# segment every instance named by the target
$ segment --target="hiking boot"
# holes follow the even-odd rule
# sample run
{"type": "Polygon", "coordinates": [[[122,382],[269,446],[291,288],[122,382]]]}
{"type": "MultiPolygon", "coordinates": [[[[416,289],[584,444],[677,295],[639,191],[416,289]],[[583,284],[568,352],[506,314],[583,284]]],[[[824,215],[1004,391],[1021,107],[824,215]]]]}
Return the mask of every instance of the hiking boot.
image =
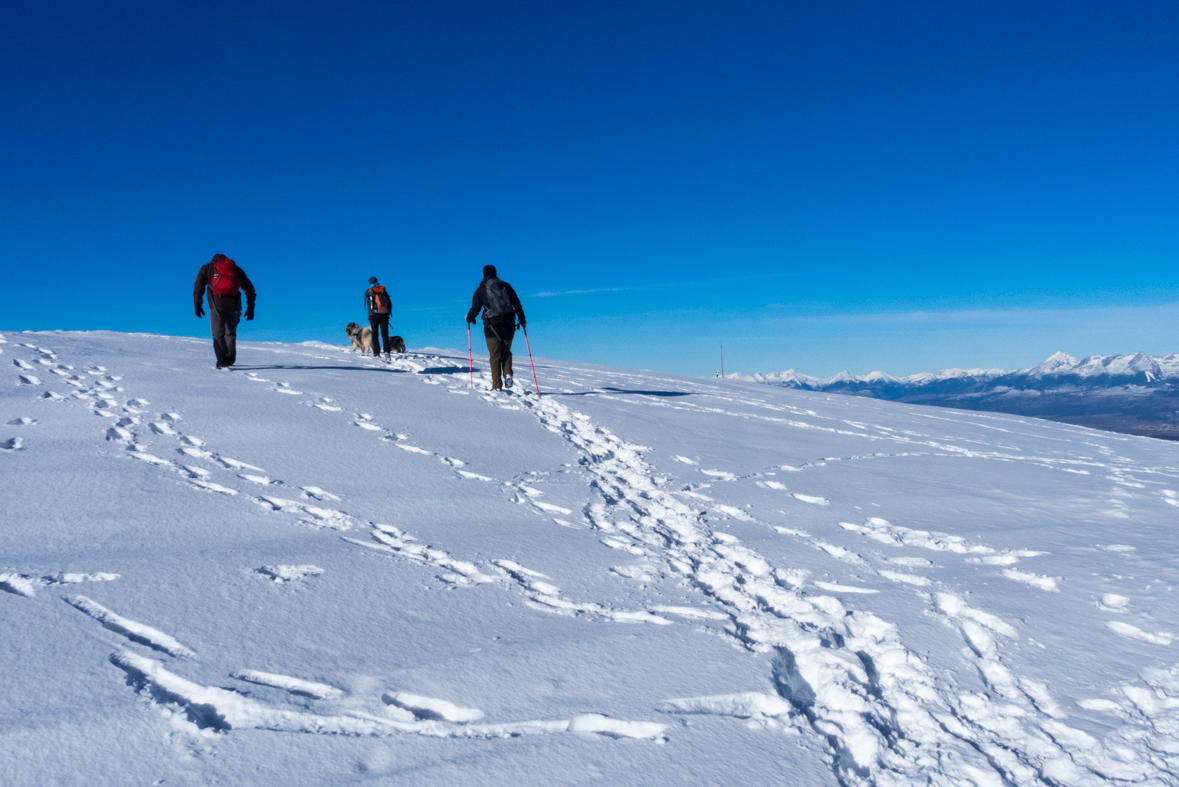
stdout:
{"type": "Polygon", "coordinates": [[[504,387],[510,389],[513,385],[513,375],[506,375],[504,379],[504,387]]]}

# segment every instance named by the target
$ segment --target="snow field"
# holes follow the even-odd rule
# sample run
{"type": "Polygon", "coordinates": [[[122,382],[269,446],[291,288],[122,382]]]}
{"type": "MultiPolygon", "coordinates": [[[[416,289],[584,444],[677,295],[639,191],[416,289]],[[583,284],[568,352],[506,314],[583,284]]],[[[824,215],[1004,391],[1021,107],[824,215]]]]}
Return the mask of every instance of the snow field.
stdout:
{"type": "MultiPolygon", "coordinates": [[[[323,639],[319,654],[258,650],[262,663],[228,666],[210,633],[226,626],[248,639],[249,616],[215,594],[186,607],[184,574],[168,574],[180,596],[127,587],[136,565],[117,549],[102,552],[118,572],[48,567],[32,530],[21,530],[0,580],[12,603],[39,603],[56,584],[98,581],[112,596],[69,595],[61,606],[110,637],[108,679],[163,715],[179,747],[204,763],[192,772],[157,752],[152,766],[195,783],[246,771],[276,744],[261,736],[235,745],[237,763],[213,765],[207,752],[248,730],[351,737],[500,740],[574,732],[590,736],[562,766],[577,774],[600,739],[667,744],[658,754],[628,749],[624,759],[656,782],[673,783],[675,767],[744,769],[761,776],[804,773],[833,784],[1174,784],[1179,754],[1179,679],[1169,648],[1175,630],[1173,512],[1179,465],[1176,446],[1021,419],[910,408],[713,381],[542,362],[542,396],[468,389],[465,366],[443,352],[409,352],[388,368],[322,344],[242,346],[278,360],[227,374],[187,372],[198,389],[188,391],[164,369],[178,349],[207,350],[205,342],[119,335],[9,334],[5,349],[18,371],[4,397],[7,496],[40,527],[35,476],[11,464],[66,450],[37,436],[87,413],[96,426],[61,437],[107,473],[133,480],[116,501],[139,533],[173,538],[184,509],[216,511],[223,525],[182,528],[198,548],[232,556],[234,537],[250,555],[229,583],[243,599],[271,586],[313,618],[380,643],[370,663],[415,646],[366,624],[371,613],[409,606],[417,634],[457,647],[457,620],[531,632],[485,668],[492,681],[447,665],[479,656],[487,646],[401,672],[427,684],[480,685],[496,710],[355,672],[347,649],[323,639]],[[569,676],[579,661],[611,663],[610,678],[591,690],[583,678],[562,693],[559,662],[544,660],[557,680],[540,694],[526,680],[537,657],[564,639],[569,676]],[[636,642],[638,659],[620,665],[603,643],[619,635],[636,642]],[[239,423],[250,440],[219,423],[227,401],[256,415],[239,423]],[[677,751],[678,741],[724,741],[723,750],[677,751]],[[376,581],[396,594],[338,594],[376,581]],[[58,393],[24,372],[39,368],[65,388],[58,393]],[[1085,654],[1071,675],[1060,675],[1063,654],[1085,654]],[[315,563],[286,562],[288,541],[315,563]],[[670,663],[698,690],[680,694],[670,663]],[[609,684],[645,676],[624,691],[609,684]],[[703,668],[720,657],[726,670],[703,668]]],[[[53,637],[65,639],[79,623],[45,607],[53,637]]],[[[499,755],[480,749],[479,769],[498,768],[499,755]]],[[[330,772],[335,758],[322,748],[314,767],[330,772]]],[[[55,559],[76,564],[86,553],[65,548],[55,559]]]]}

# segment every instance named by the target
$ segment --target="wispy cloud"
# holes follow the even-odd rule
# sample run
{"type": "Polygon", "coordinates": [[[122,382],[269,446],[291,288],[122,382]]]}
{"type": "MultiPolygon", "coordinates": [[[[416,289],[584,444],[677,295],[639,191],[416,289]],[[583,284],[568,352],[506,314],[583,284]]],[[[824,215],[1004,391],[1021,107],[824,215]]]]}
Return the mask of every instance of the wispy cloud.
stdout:
{"type": "Polygon", "coordinates": [[[584,289],[555,292],[547,291],[536,293],[531,297],[552,297],[568,295],[588,294],[595,293],[614,292],[627,291],[636,288],[624,287],[617,288],[584,289]]]}
{"type": "Polygon", "coordinates": [[[716,277],[698,280],[655,282],[623,287],[599,288],[562,291],[543,291],[535,294],[531,297],[548,297],[615,292],[649,291],[706,286],[713,286],[723,283],[747,282],[779,278],[785,275],[778,273],[722,277],[716,277]]]}

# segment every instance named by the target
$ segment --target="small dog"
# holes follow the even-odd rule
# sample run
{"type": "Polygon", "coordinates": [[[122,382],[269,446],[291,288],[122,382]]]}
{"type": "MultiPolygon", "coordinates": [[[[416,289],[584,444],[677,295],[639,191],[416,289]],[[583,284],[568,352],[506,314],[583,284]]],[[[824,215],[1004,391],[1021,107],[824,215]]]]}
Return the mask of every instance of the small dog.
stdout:
{"type": "MultiPolygon", "coordinates": [[[[346,326],[346,334],[352,343],[352,353],[359,349],[363,352],[373,352],[372,332],[371,327],[362,327],[353,321],[346,326]]],[[[393,335],[390,339],[391,348],[394,352],[403,353],[407,350],[403,337],[393,335]]]]}
{"type": "Polygon", "coordinates": [[[352,322],[346,325],[346,333],[352,344],[352,353],[359,349],[363,352],[372,352],[372,336],[371,327],[361,327],[356,322],[352,322]]]}

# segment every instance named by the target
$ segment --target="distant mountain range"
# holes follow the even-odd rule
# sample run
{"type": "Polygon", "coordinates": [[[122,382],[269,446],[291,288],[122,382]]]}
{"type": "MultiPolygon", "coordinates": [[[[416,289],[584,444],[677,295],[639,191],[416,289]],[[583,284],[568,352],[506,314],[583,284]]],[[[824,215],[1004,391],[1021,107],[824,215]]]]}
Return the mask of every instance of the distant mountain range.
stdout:
{"type": "Polygon", "coordinates": [[[902,402],[1018,414],[1126,433],[1179,440],[1179,353],[1158,357],[1141,353],[1109,356],[1092,355],[1081,360],[1059,352],[1032,368],[1010,371],[999,369],[948,369],[933,373],[921,373],[897,378],[878,371],[858,377],[845,372],[823,379],[789,371],[748,376],[735,373],[727,377],[796,389],[869,397],[902,402]]]}

